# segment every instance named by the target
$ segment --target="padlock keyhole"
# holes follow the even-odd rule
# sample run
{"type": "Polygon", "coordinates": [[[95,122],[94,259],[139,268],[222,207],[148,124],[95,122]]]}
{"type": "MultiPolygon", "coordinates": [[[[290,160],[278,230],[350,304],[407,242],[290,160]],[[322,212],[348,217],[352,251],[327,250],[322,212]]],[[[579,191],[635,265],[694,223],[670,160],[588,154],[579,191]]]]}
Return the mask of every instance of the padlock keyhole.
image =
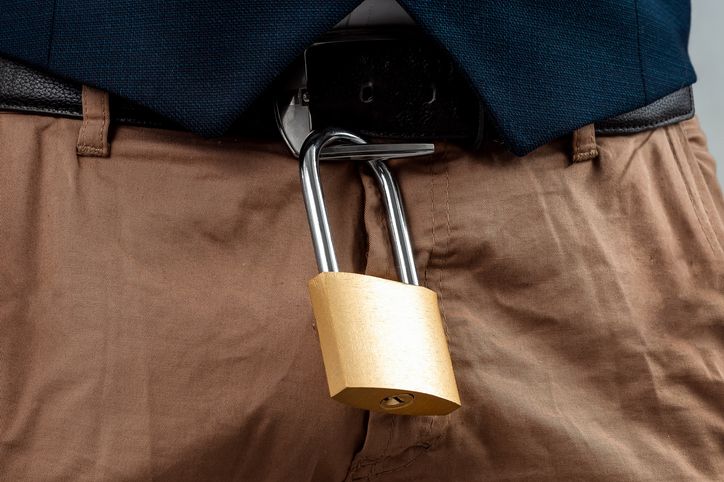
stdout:
{"type": "Polygon", "coordinates": [[[384,398],[380,403],[380,407],[386,410],[393,410],[405,407],[409,405],[414,402],[414,396],[411,394],[404,393],[406,394],[400,394],[393,396],[384,398]]]}
{"type": "Polygon", "coordinates": [[[373,88],[371,83],[367,83],[369,84],[363,86],[360,90],[360,92],[359,96],[361,101],[365,103],[369,103],[372,102],[373,98],[373,92],[374,94],[373,88]]]}

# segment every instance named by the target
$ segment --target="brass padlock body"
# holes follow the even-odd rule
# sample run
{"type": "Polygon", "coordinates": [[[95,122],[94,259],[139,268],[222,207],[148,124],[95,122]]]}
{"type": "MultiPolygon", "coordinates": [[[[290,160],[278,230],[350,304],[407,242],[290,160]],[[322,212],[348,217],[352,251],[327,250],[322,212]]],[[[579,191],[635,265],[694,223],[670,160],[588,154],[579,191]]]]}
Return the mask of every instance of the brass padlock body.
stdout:
{"type": "Polygon", "coordinates": [[[308,282],[331,397],[336,400],[365,410],[408,415],[445,415],[460,407],[460,401],[438,305],[437,294],[425,288],[359,274],[338,272],[323,272],[308,282]]]}

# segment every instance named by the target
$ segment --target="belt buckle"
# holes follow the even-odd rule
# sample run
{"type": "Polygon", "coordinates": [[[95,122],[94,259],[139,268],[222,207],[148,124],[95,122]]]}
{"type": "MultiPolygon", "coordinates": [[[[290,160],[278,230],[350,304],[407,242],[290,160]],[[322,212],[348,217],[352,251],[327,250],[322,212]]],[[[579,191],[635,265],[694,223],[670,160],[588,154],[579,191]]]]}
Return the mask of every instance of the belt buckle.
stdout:
{"type": "MultiPolygon", "coordinates": [[[[312,116],[309,106],[309,98],[307,90],[307,72],[306,57],[307,49],[303,55],[295,61],[285,73],[285,77],[280,84],[278,92],[274,97],[273,109],[277,126],[287,146],[294,157],[298,159],[305,140],[314,130],[312,116]]],[[[320,159],[325,161],[334,160],[382,161],[397,158],[413,157],[428,155],[434,153],[434,143],[409,143],[336,145],[327,147],[320,153],[320,159]]]]}
{"type": "Polygon", "coordinates": [[[302,55],[284,72],[284,76],[274,100],[274,113],[277,125],[284,140],[294,157],[298,158],[302,144],[313,129],[312,117],[309,105],[310,100],[307,88],[308,69],[307,64],[307,54],[310,48],[330,42],[351,41],[362,39],[367,40],[375,38],[387,38],[386,34],[367,30],[360,30],[350,35],[346,32],[329,34],[305,49],[302,55]]]}
{"type": "Polygon", "coordinates": [[[328,33],[307,48],[279,81],[274,103],[275,118],[285,141],[296,158],[304,138],[311,130],[326,127],[337,127],[371,137],[423,142],[439,139],[453,140],[466,145],[474,140],[475,146],[481,141],[484,124],[480,101],[448,56],[418,28],[393,28],[389,29],[353,29],[328,33]]]}

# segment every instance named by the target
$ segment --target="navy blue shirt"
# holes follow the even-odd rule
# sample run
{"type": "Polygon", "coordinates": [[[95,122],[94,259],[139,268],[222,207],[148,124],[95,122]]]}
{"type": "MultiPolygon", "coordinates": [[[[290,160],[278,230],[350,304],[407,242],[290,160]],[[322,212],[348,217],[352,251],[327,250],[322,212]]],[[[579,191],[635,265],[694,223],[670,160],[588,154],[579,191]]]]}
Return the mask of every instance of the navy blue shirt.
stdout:
{"type": "MultiPolygon", "coordinates": [[[[29,1],[7,0],[0,4],[0,53],[64,77],[110,91],[149,107],[207,138],[223,134],[230,125],[302,50],[360,4],[360,0],[251,1],[237,2],[165,0],[43,0],[29,1]]],[[[687,51],[690,16],[690,0],[478,0],[458,2],[439,0],[398,0],[408,13],[447,50],[482,98],[503,141],[520,156],[549,141],[586,124],[638,108],[696,81],[687,51]]]]}

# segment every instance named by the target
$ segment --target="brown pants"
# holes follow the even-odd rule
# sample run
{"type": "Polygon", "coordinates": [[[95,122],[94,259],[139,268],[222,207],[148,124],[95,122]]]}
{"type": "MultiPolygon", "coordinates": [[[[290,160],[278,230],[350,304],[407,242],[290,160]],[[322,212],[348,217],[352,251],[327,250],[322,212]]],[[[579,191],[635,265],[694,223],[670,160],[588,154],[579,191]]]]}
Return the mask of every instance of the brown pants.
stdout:
{"type": "MultiPolygon", "coordinates": [[[[631,136],[599,138],[595,160],[570,164],[570,139],[556,140],[522,159],[492,145],[474,154],[441,142],[428,158],[392,161],[404,195],[421,284],[437,291],[463,407],[446,417],[410,417],[368,413],[330,400],[305,282],[317,274],[298,178],[298,165],[280,142],[239,139],[205,140],[187,133],[119,126],[110,128],[110,158],[76,155],[81,121],[0,112],[0,481],[340,481],[344,480],[499,481],[645,481],[724,480],[724,200],[697,120],[631,136]]],[[[352,163],[328,163],[322,171],[341,268],[383,277],[395,277],[378,191],[369,171],[352,163]]]]}

